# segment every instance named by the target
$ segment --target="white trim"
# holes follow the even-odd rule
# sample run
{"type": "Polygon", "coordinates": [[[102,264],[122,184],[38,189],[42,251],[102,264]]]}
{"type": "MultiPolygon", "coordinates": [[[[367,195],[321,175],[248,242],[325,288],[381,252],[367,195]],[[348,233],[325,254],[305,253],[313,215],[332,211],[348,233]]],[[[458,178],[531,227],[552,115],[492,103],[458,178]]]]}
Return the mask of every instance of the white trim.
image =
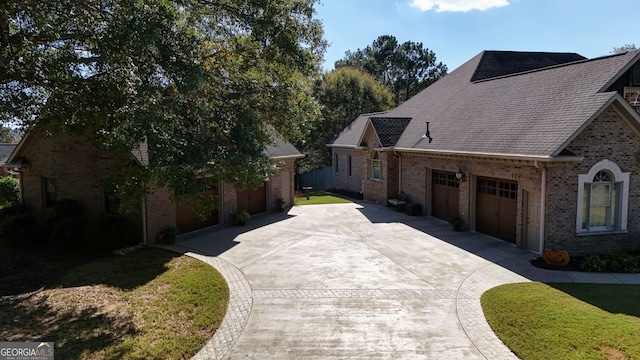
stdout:
{"type": "Polygon", "coordinates": [[[593,165],[587,174],[578,174],[578,193],[576,219],[576,233],[580,235],[585,235],[591,233],[595,234],[603,232],[601,231],[588,232],[582,229],[582,224],[584,188],[584,183],[591,183],[594,177],[599,171],[604,170],[611,172],[614,177],[615,182],[621,182],[622,193],[620,201],[621,201],[620,212],[620,229],[613,229],[606,232],[618,232],[627,230],[628,205],[629,195],[629,190],[630,172],[622,172],[618,165],[607,159],[605,159],[593,165]]]}

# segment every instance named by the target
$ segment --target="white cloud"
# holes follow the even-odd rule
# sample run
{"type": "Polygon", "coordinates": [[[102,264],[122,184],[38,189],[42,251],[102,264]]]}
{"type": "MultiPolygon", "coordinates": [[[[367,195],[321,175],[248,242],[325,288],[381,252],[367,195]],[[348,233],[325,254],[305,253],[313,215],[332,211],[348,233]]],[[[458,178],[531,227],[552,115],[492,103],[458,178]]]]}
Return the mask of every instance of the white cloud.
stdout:
{"type": "Polygon", "coordinates": [[[413,0],[411,5],[418,8],[422,11],[427,11],[435,9],[436,12],[465,12],[473,10],[481,10],[481,11],[496,7],[500,7],[509,5],[508,0],[413,0]]]}

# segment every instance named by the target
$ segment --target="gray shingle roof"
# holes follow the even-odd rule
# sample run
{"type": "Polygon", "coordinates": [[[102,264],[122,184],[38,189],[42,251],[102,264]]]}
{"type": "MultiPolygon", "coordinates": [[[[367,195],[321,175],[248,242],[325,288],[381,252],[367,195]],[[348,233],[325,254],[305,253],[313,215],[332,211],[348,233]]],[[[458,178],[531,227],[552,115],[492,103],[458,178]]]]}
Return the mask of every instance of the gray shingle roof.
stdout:
{"type": "Polygon", "coordinates": [[[4,143],[0,144],[0,165],[2,165],[6,163],[10,155],[14,149],[17,145],[18,144],[11,144],[4,143]]]}
{"type": "Polygon", "coordinates": [[[379,139],[382,147],[390,147],[395,145],[411,120],[410,118],[400,118],[378,117],[371,117],[370,120],[379,139]]]}
{"type": "Polygon", "coordinates": [[[274,139],[275,143],[271,145],[266,146],[265,151],[268,156],[274,159],[277,158],[299,158],[304,157],[292,144],[288,142],[283,140],[277,135],[274,139]]]}
{"type": "MultiPolygon", "coordinates": [[[[615,92],[599,92],[608,84],[639,59],[638,51],[624,54],[586,60],[478,82],[470,81],[483,55],[479,54],[457,69],[396,108],[386,113],[385,117],[404,117],[412,119],[396,144],[397,149],[414,149],[432,151],[550,157],[559,154],[566,141],[572,137],[615,96],[615,92]],[[430,121],[431,144],[423,137],[426,121],[430,121]]],[[[362,119],[358,118],[337,139],[336,145],[349,142],[354,136],[350,133],[361,127],[362,119]]]]}

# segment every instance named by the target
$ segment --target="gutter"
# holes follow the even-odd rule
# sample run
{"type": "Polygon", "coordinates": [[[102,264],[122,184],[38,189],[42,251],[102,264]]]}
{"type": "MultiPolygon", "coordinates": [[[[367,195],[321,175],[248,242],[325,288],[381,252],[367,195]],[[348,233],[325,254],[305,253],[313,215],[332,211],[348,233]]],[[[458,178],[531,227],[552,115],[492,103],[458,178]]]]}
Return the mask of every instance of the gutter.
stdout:
{"type": "Polygon", "coordinates": [[[407,148],[401,148],[395,147],[390,149],[401,152],[420,153],[432,155],[470,156],[485,158],[515,160],[522,160],[543,162],[547,163],[566,162],[582,162],[585,158],[581,156],[558,156],[554,157],[550,156],[538,156],[534,155],[512,154],[491,153],[477,152],[452,151],[446,150],[431,150],[407,148]]]}

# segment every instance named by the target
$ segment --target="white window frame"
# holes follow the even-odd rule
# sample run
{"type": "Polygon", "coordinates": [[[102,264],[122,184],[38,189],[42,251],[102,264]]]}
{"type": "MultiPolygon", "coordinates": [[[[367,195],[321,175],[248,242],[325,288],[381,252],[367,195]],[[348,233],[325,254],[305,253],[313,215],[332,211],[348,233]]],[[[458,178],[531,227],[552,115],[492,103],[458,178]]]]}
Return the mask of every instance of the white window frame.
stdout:
{"type": "Polygon", "coordinates": [[[369,160],[369,179],[378,181],[382,181],[382,163],[379,157],[378,151],[374,151],[372,156],[369,160]],[[378,163],[379,172],[378,177],[375,176],[374,169],[374,163],[378,163]]]}
{"type": "Polygon", "coordinates": [[[609,160],[605,159],[593,165],[587,174],[578,174],[578,191],[576,225],[576,233],[579,235],[598,234],[602,233],[623,232],[627,231],[628,202],[629,198],[629,188],[630,172],[622,172],[618,165],[609,160]],[[611,224],[611,228],[599,227],[591,229],[587,227],[586,229],[582,226],[584,198],[584,190],[585,184],[592,184],[595,176],[599,171],[608,171],[613,177],[611,184],[614,186],[618,182],[620,187],[619,212],[619,219],[617,224],[611,224]]]}

